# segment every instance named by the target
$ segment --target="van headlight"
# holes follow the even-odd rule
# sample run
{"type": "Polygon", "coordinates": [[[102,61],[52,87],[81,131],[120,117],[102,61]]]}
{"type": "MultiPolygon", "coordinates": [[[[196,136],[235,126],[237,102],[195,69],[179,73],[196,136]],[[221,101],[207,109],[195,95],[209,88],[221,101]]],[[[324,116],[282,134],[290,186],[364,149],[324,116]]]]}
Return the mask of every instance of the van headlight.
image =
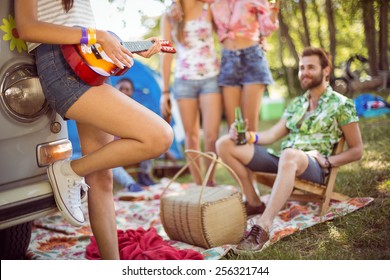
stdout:
{"type": "Polygon", "coordinates": [[[71,142],[67,139],[63,139],[55,141],[46,143],[38,145],[37,148],[37,162],[39,167],[43,167],[48,165],[53,162],[69,158],[72,156],[72,146],[71,142]]]}
{"type": "Polygon", "coordinates": [[[30,122],[47,112],[48,108],[47,102],[43,94],[42,88],[34,66],[30,65],[22,65],[12,70],[6,75],[2,85],[1,99],[6,108],[8,113],[13,117],[21,121],[25,121],[30,122]]]}

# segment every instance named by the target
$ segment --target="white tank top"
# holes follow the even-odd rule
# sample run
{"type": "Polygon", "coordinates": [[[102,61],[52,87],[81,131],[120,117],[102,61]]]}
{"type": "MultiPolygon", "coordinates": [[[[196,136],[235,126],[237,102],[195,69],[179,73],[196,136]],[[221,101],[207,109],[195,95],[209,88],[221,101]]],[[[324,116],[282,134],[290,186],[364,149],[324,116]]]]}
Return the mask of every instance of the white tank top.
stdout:
{"type": "Polygon", "coordinates": [[[186,80],[198,80],[216,76],[219,72],[219,62],[215,50],[212,29],[213,31],[212,24],[207,17],[208,9],[209,5],[205,2],[201,16],[197,19],[186,22],[184,28],[184,45],[177,40],[177,36],[173,35],[177,48],[175,70],[175,78],[178,78],[186,80]]]}
{"type": "MultiPolygon", "coordinates": [[[[39,22],[40,21],[68,26],[72,27],[72,26],[95,27],[95,21],[91,5],[89,0],[75,0],[71,9],[67,14],[63,8],[61,0],[38,0],[38,11],[37,13],[39,22]]],[[[28,50],[29,52],[36,48],[40,44],[27,42],[28,50]]]]}

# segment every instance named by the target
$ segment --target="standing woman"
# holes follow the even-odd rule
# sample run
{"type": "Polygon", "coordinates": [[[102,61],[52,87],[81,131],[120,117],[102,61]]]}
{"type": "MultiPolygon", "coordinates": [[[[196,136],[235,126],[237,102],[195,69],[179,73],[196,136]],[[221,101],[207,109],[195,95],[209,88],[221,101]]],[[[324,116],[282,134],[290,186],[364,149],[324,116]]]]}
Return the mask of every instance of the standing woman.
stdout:
{"type": "Polygon", "coordinates": [[[211,7],[215,24],[216,26],[219,40],[223,45],[221,65],[221,72],[218,79],[218,84],[222,87],[224,110],[228,124],[228,128],[234,121],[234,117],[235,107],[240,106],[242,110],[244,118],[248,120],[248,130],[257,130],[261,101],[266,85],[272,84],[273,81],[266,57],[262,49],[259,44],[261,36],[265,36],[269,35],[278,28],[277,14],[279,10],[279,0],[276,0],[272,7],[267,0],[215,0],[211,7]]]}
{"type": "MultiPolygon", "coordinates": [[[[90,86],[79,79],[68,65],[61,53],[60,44],[99,43],[107,55],[120,68],[132,66],[132,54],[121,45],[117,38],[106,31],[94,29],[95,23],[89,0],[64,0],[60,1],[44,0],[15,0],[16,22],[20,38],[28,42],[29,52],[35,52],[38,73],[46,99],[49,103],[63,118],[74,119],[77,124],[83,156],[81,159],[58,161],[48,167],[48,175],[58,207],[62,214],[72,225],[81,226],[85,224],[85,219],[81,208],[80,189],[85,187],[84,176],[89,187],[88,204],[91,227],[98,244],[100,255],[103,259],[119,259],[119,254],[113,194],[113,185],[111,168],[134,163],[161,155],[169,148],[173,138],[172,130],[161,118],[107,84],[96,86],[90,86]],[[78,27],[74,26],[86,26],[88,30],[78,27]],[[121,138],[114,141],[113,135],[121,138]]],[[[154,46],[140,55],[148,57],[159,51],[159,43],[157,39],[154,46]]]]}
{"type": "MultiPolygon", "coordinates": [[[[217,76],[219,72],[219,64],[215,50],[213,38],[213,30],[211,13],[208,2],[193,0],[179,0],[177,4],[181,5],[183,13],[183,20],[174,20],[167,14],[163,14],[161,23],[162,29],[161,33],[163,37],[176,43],[176,56],[174,76],[173,96],[177,101],[185,133],[185,145],[186,149],[200,150],[200,124],[202,120],[205,150],[215,152],[215,143],[218,137],[222,113],[222,99],[217,82],[217,76]]],[[[173,57],[164,55],[161,62],[163,82],[163,93],[161,99],[161,109],[164,116],[170,115],[170,107],[168,103],[170,98],[170,76],[173,57]]],[[[195,183],[201,184],[201,177],[195,166],[191,164],[190,171],[195,183]]],[[[214,179],[211,175],[207,185],[215,185],[214,179]]],[[[206,169],[209,165],[211,161],[206,161],[206,169]]],[[[199,161],[197,165],[202,166],[199,161]]]]}

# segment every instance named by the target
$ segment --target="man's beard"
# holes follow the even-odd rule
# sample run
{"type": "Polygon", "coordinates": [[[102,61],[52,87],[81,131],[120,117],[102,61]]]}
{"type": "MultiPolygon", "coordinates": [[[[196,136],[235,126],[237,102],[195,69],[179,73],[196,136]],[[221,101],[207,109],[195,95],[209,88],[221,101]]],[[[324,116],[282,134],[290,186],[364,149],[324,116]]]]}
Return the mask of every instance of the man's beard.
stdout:
{"type": "Polygon", "coordinates": [[[307,91],[308,90],[312,89],[321,85],[323,81],[323,75],[322,71],[319,75],[311,77],[310,76],[311,80],[309,83],[305,84],[304,85],[301,78],[300,83],[300,84],[303,90],[307,91]]]}

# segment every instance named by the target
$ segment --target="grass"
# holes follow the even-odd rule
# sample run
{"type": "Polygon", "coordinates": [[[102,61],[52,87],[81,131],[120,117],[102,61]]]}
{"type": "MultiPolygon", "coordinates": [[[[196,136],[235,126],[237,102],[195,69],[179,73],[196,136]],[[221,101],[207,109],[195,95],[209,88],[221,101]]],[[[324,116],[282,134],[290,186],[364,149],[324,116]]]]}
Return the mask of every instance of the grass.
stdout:
{"type": "MultiPolygon", "coordinates": [[[[340,192],[352,197],[373,197],[374,201],[367,206],[355,212],[328,222],[319,224],[288,236],[259,253],[252,253],[237,255],[233,253],[226,256],[225,259],[235,260],[240,259],[294,260],[329,259],[338,260],[355,259],[372,259],[377,260],[390,259],[390,115],[367,119],[361,118],[359,123],[364,143],[364,154],[362,160],[340,167],[337,177],[335,191],[340,192]]],[[[234,179],[221,167],[217,169],[216,179],[219,184],[234,184],[234,179]]],[[[259,122],[263,129],[273,124],[271,122],[259,122]]],[[[183,176],[180,181],[188,182],[190,176],[183,176]]]]}

